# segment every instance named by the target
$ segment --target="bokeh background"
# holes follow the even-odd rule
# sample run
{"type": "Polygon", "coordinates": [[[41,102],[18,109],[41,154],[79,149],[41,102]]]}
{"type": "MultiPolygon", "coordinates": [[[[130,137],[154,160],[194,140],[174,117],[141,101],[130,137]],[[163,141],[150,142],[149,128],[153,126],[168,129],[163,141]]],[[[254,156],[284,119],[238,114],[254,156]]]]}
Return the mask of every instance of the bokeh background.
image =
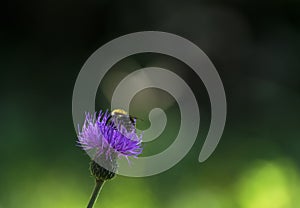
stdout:
{"type": "MultiPolygon", "coordinates": [[[[228,101],[228,116],[224,134],[214,154],[205,163],[198,163],[197,159],[208,129],[210,118],[209,99],[201,81],[180,61],[157,54],[142,54],[126,58],[112,68],[99,87],[96,103],[97,110],[109,108],[111,93],[120,79],[130,72],[144,66],[158,66],[167,68],[177,73],[187,81],[197,97],[201,113],[201,126],[197,141],[187,156],[173,168],[161,174],[145,178],[131,178],[120,176],[105,185],[95,207],[120,207],[215,208],[300,208],[300,135],[299,131],[300,101],[300,2],[296,0],[265,0],[259,1],[239,0],[143,1],[100,0],[72,1],[43,0],[39,1],[9,1],[1,4],[0,11],[0,72],[1,76],[0,127],[0,208],[25,208],[40,207],[45,208],[86,207],[94,182],[88,171],[89,157],[76,144],[76,133],[73,126],[71,106],[73,87],[77,76],[86,59],[100,46],[117,37],[133,32],[148,30],[156,30],[174,33],[186,38],[198,45],[214,63],[223,81],[228,101]]],[[[170,95],[162,90],[148,89],[139,93],[132,102],[130,113],[141,118],[137,127],[146,129],[149,125],[147,115],[152,107],[162,107],[166,111],[169,121],[166,129],[160,137],[145,146],[144,156],[162,151],[172,142],[180,123],[178,107],[170,95]]]]}

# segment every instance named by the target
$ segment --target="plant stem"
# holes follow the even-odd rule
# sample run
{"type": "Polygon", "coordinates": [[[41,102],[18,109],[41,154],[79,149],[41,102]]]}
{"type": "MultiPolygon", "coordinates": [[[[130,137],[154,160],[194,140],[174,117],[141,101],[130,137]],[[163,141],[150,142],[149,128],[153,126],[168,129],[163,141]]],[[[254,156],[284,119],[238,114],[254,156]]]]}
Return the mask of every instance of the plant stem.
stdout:
{"type": "Polygon", "coordinates": [[[104,183],[104,181],[99,179],[98,181],[96,178],[96,182],[94,190],[92,194],[88,205],[87,208],[92,208],[99,194],[104,183]]]}

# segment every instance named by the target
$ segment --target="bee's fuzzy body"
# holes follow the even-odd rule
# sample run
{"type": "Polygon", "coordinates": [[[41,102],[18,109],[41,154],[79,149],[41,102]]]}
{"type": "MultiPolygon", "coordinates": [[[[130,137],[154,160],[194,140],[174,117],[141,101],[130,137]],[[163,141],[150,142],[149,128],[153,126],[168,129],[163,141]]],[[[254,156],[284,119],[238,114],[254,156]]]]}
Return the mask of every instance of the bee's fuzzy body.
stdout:
{"type": "Polygon", "coordinates": [[[116,109],[111,112],[112,121],[115,122],[116,125],[121,124],[125,127],[127,131],[131,131],[135,129],[135,126],[136,122],[135,118],[131,116],[125,111],[121,109],[116,109]]]}

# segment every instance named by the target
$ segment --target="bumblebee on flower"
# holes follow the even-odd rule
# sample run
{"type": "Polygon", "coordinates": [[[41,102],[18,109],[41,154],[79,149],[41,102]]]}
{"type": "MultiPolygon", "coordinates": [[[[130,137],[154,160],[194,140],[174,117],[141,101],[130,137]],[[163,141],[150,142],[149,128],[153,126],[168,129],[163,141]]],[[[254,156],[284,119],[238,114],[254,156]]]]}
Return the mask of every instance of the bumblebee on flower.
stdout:
{"type": "Polygon", "coordinates": [[[117,169],[117,158],[124,157],[129,160],[129,157],[136,157],[141,154],[143,150],[141,146],[142,140],[142,135],[137,135],[135,125],[135,121],[125,110],[118,109],[109,114],[107,110],[104,114],[101,110],[98,114],[93,114],[87,113],[81,130],[78,130],[78,142],[81,148],[87,152],[92,158],[90,166],[91,173],[96,177],[96,185],[95,190],[88,207],[92,207],[100,189],[104,181],[108,180],[114,177],[117,169]],[[99,189],[96,194],[95,192],[97,188],[99,189]]]}

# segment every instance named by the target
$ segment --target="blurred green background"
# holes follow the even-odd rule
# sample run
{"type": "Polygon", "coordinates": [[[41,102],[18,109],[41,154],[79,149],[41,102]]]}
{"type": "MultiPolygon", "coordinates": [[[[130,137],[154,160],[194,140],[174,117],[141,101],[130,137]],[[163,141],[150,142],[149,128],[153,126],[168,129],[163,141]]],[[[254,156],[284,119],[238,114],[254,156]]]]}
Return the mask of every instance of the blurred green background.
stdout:
{"type": "MultiPolygon", "coordinates": [[[[177,73],[187,81],[197,97],[201,113],[201,125],[198,139],[192,149],[182,161],[167,171],[158,175],[144,178],[131,178],[120,176],[105,185],[95,207],[133,207],[244,208],[300,208],[300,135],[299,131],[300,101],[300,64],[299,60],[300,38],[300,3],[295,0],[259,1],[237,0],[223,1],[219,0],[165,1],[98,1],[94,0],[80,1],[43,1],[10,1],[2,4],[0,11],[1,30],[0,35],[1,46],[0,55],[1,78],[0,125],[1,132],[0,157],[0,208],[64,207],[86,207],[94,182],[88,171],[89,158],[76,144],[76,133],[73,126],[71,107],[73,87],[77,76],[86,59],[103,44],[119,36],[138,31],[156,30],[174,33],[186,38],[198,45],[213,61],[223,81],[227,96],[228,114],[226,126],[222,139],[213,155],[202,164],[197,159],[209,126],[210,116],[209,100],[203,85],[183,63],[170,57],[155,54],[142,54],[126,58],[112,68],[99,87],[96,103],[97,110],[109,108],[111,93],[120,79],[133,70],[147,66],[158,66],[167,68],[177,73]]],[[[137,124],[141,129],[149,127],[147,116],[152,107],[161,107],[166,110],[169,122],[166,129],[160,137],[145,146],[144,156],[162,151],[172,142],[180,123],[178,107],[170,95],[162,90],[148,89],[139,93],[132,102],[130,113],[144,119],[137,124]]]]}

